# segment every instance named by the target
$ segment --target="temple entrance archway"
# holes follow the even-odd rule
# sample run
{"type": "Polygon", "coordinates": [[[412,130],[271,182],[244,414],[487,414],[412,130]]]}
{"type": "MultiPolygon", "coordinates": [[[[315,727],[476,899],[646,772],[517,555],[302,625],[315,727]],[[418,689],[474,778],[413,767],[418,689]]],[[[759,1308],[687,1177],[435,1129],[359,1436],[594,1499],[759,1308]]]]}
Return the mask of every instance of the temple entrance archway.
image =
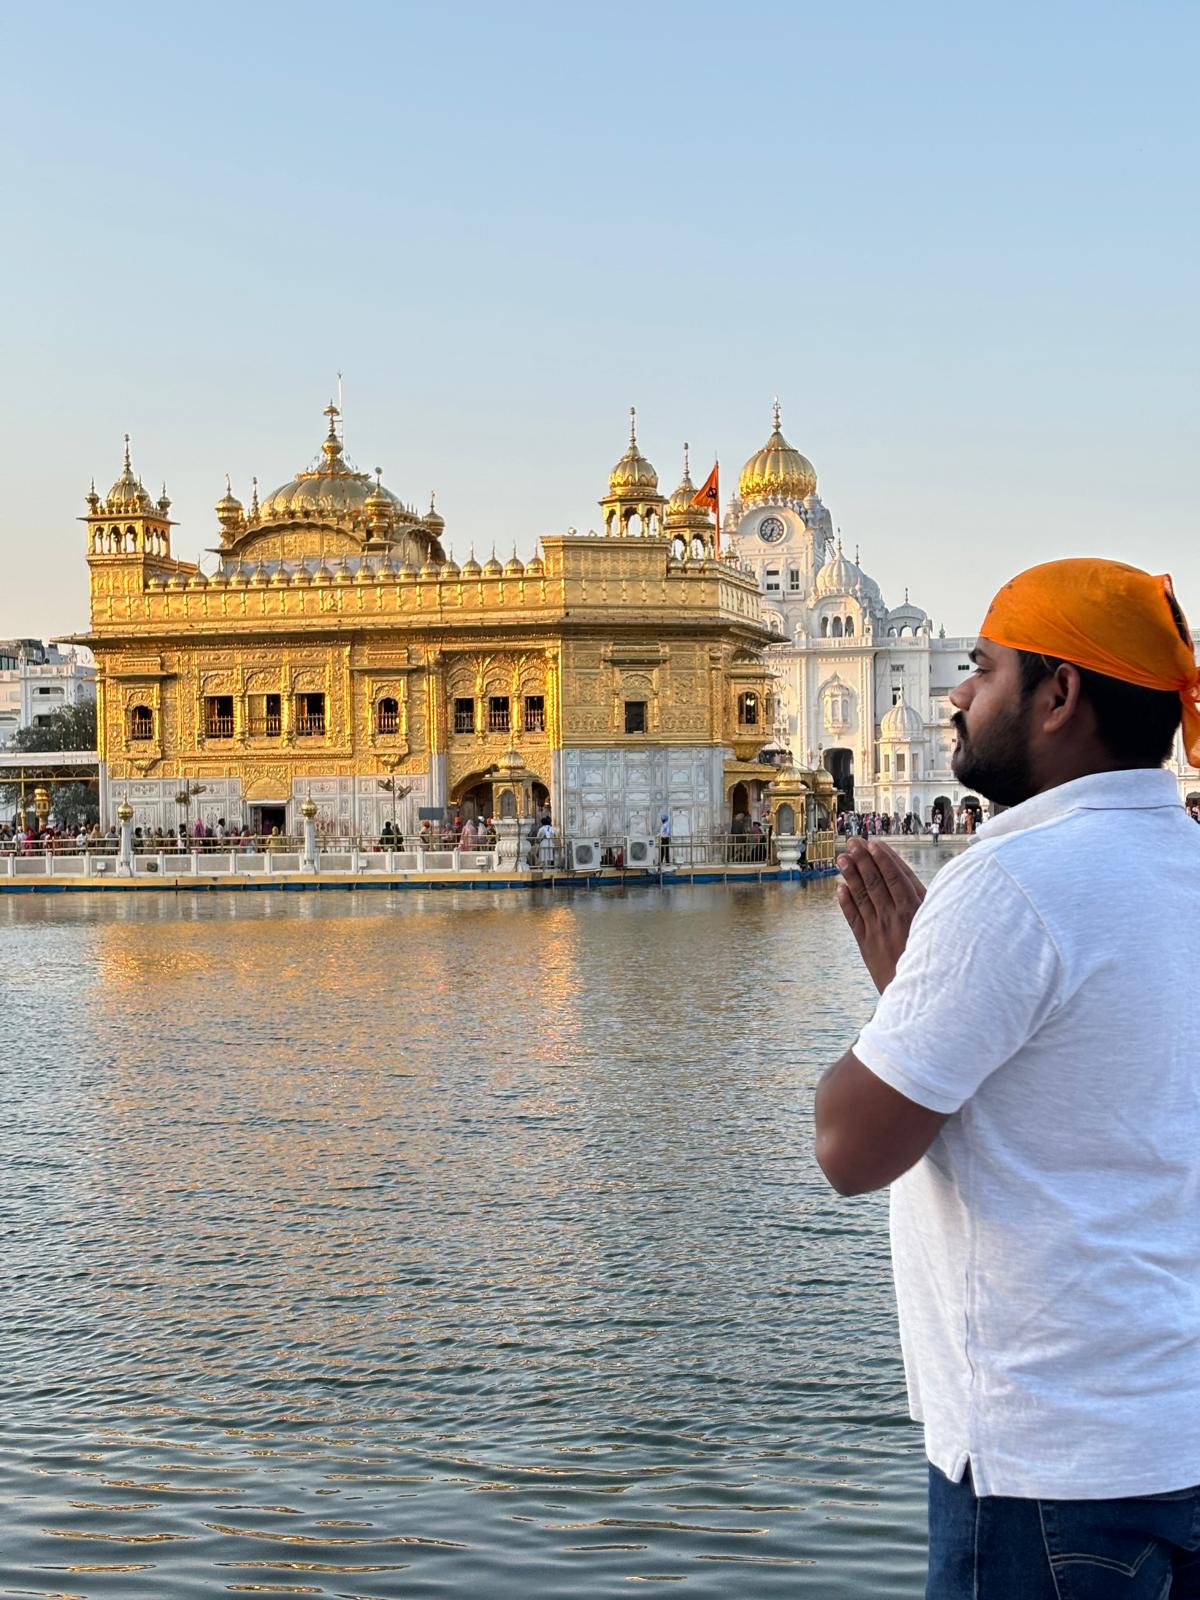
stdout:
{"type": "Polygon", "coordinates": [[[849,811],[855,810],[854,791],[854,770],[853,751],[844,747],[833,747],[823,752],[823,764],[832,776],[839,795],[838,808],[849,811]]]}
{"type": "Polygon", "coordinates": [[[250,807],[252,833],[258,836],[269,836],[273,828],[278,827],[280,834],[287,834],[286,806],[281,804],[255,804],[250,807]]]}
{"type": "Polygon", "coordinates": [[[950,798],[943,795],[935,798],[931,807],[930,821],[939,820],[942,833],[953,832],[954,809],[950,798]]]}

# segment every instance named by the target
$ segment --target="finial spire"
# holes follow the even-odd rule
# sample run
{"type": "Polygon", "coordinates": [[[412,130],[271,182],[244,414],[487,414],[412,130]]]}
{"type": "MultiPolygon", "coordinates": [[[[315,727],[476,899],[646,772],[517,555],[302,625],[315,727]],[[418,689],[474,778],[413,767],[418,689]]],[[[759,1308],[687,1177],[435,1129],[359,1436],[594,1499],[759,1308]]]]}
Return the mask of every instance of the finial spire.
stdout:
{"type": "Polygon", "coordinates": [[[126,472],[131,471],[130,450],[130,436],[127,431],[123,436],[124,440],[124,468],[126,472]]]}
{"type": "Polygon", "coordinates": [[[909,604],[909,590],[906,585],[904,593],[905,605],[909,604]]]}
{"type": "Polygon", "coordinates": [[[860,565],[860,546],[858,542],[856,542],[855,551],[855,564],[856,566],[860,565]]]}
{"type": "Polygon", "coordinates": [[[227,494],[231,496],[232,494],[231,478],[229,473],[225,473],[226,483],[226,488],[227,494]]]}
{"type": "Polygon", "coordinates": [[[253,515],[257,517],[259,513],[259,503],[257,483],[257,476],[252,477],[252,492],[251,511],[253,515]]]}
{"type": "Polygon", "coordinates": [[[777,432],[781,426],[781,410],[778,396],[775,396],[773,403],[773,426],[777,432]]]}
{"type": "Polygon", "coordinates": [[[631,448],[636,449],[636,407],[630,406],[630,442],[631,448]]]}
{"type": "Polygon", "coordinates": [[[690,473],[689,458],[689,445],[686,440],[683,447],[684,453],[684,475],[685,479],[689,477],[690,473]]]}

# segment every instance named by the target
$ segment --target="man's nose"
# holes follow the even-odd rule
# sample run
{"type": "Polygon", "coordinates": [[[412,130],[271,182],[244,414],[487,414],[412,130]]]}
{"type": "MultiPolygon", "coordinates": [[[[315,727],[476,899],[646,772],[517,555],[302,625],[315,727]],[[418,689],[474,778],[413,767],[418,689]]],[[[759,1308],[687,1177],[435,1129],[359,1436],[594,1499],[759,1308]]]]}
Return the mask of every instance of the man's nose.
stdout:
{"type": "Polygon", "coordinates": [[[951,704],[958,710],[965,710],[970,703],[974,692],[971,680],[967,679],[956,684],[950,692],[948,697],[951,704]]]}

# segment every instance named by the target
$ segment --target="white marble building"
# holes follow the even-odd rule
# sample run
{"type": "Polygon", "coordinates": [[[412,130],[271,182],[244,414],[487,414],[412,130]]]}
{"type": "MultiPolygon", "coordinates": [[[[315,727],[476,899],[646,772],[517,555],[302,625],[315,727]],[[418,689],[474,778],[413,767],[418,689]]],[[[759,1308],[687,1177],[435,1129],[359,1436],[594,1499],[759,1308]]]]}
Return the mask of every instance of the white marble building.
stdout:
{"type": "MultiPolygon", "coordinates": [[[[916,815],[928,823],[935,808],[980,806],[980,799],[956,781],[949,765],[954,741],[949,693],[972,669],[968,656],[976,636],[947,636],[905,592],[902,604],[889,606],[876,582],[835,542],[830,514],[818,495],[815,468],[782,434],[777,404],[773,430],[764,447],[747,461],[723,521],[723,546],[756,572],[764,601],[765,619],[779,638],[769,655],[778,678],[774,738],[801,765],[823,764],[834,774],[847,809],[916,815]]],[[[1200,773],[1187,765],[1178,738],[1172,764],[1183,796],[1200,789],[1200,773]]]]}
{"type": "Polygon", "coordinates": [[[0,749],[8,746],[18,729],[39,725],[55,711],[85,699],[96,699],[95,669],[88,651],[74,648],[64,651],[35,639],[0,640],[0,749]]]}

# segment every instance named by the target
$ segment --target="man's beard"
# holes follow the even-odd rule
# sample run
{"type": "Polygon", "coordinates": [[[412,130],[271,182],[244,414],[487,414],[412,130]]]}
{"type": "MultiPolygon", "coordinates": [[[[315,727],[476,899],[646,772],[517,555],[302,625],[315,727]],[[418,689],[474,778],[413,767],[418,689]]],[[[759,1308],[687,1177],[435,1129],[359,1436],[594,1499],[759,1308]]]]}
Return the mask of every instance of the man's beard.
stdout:
{"type": "Polygon", "coordinates": [[[956,713],[952,719],[959,741],[952,758],[952,769],[957,780],[966,787],[976,791],[996,805],[1008,807],[1022,803],[1037,791],[1028,750],[1028,729],[1024,702],[1002,720],[994,720],[982,735],[968,736],[962,712],[956,713]]]}

